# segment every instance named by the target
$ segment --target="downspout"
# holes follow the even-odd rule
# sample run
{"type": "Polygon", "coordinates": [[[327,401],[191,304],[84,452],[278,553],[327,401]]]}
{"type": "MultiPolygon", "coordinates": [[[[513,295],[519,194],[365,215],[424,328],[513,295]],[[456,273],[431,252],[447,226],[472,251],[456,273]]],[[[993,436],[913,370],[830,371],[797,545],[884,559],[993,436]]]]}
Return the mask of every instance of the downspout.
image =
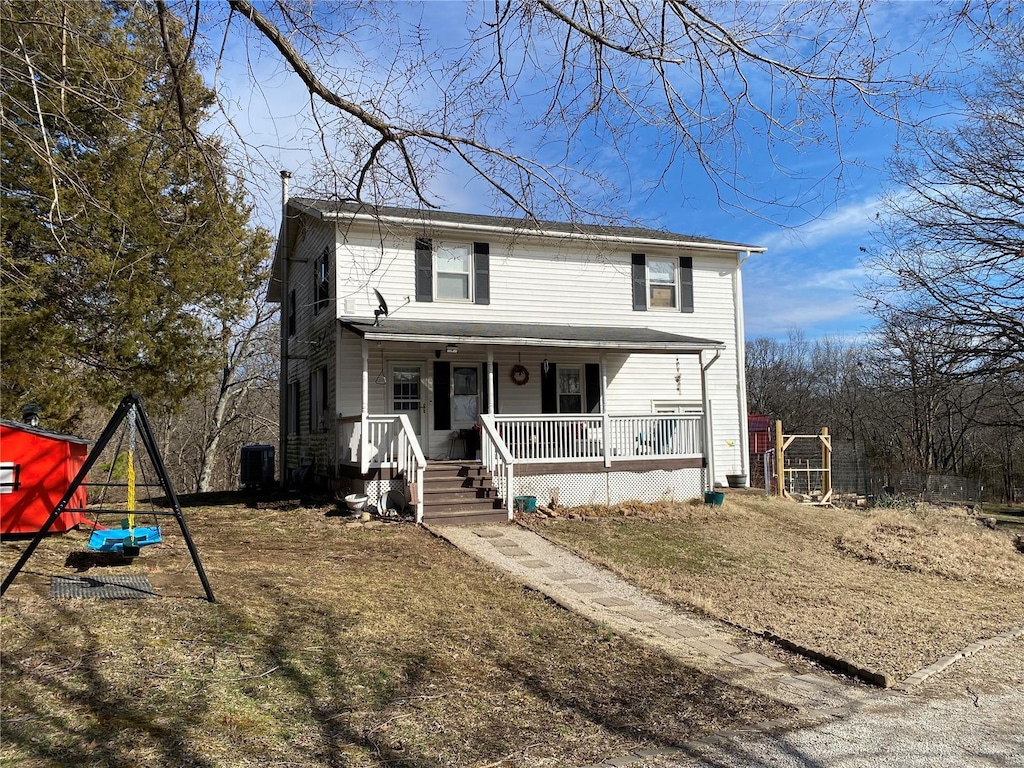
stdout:
{"type": "Polygon", "coordinates": [[[282,222],[280,229],[284,242],[279,244],[281,256],[282,284],[281,310],[279,314],[280,336],[279,416],[279,483],[284,486],[287,474],[288,432],[290,405],[288,400],[289,392],[288,338],[287,317],[290,310],[289,281],[288,226],[287,206],[288,206],[290,171],[281,170],[282,222]]]}
{"type": "Polygon", "coordinates": [[[493,348],[488,347],[487,352],[487,373],[486,388],[488,407],[488,415],[495,415],[494,390],[493,382],[494,370],[494,355],[493,348]]]}
{"type": "Polygon", "coordinates": [[[733,294],[734,304],[736,308],[737,390],[739,410],[738,418],[739,424],[739,442],[741,453],[740,473],[747,477],[746,487],[750,485],[749,456],[749,435],[747,421],[747,413],[748,409],[745,374],[745,325],[743,304],[741,266],[750,258],[751,252],[748,248],[742,258],[738,257],[738,262],[733,275],[733,294]]]}
{"type": "Polygon", "coordinates": [[[714,355],[705,365],[703,361],[703,353],[700,354],[702,403],[705,416],[705,449],[707,460],[708,481],[706,490],[712,490],[714,486],[715,474],[714,449],[714,437],[712,407],[708,392],[707,379],[707,372],[710,368],[721,356],[721,350],[716,350],[714,355]]]}

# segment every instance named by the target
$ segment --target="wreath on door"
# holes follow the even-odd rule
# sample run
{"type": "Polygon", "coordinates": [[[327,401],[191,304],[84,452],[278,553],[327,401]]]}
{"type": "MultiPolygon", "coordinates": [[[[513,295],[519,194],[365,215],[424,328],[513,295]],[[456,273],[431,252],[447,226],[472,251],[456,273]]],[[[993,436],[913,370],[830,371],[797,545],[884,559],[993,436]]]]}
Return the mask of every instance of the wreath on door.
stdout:
{"type": "Polygon", "coordinates": [[[517,385],[521,386],[526,384],[529,380],[529,372],[522,364],[517,364],[512,366],[510,375],[513,382],[517,385]]]}

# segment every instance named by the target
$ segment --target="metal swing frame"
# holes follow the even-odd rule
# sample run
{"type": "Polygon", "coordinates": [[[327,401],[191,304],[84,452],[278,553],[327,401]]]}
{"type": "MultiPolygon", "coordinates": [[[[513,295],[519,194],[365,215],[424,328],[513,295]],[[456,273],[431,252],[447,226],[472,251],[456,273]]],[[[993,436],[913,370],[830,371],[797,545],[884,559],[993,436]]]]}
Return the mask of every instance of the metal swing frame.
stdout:
{"type": "Polygon", "coordinates": [[[173,516],[177,522],[204,590],[207,601],[214,603],[215,599],[187,525],[177,496],[173,488],[140,397],[137,393],[132,392],[125,396],[65,493],[8,574],[0,587],[0,596],[5,593],[60,515],[64,513],[78,488],[86,483],[86,477],[112,438],[128,417],[134,412],[133,422],[129,425],[137,430],[156,473],[159,484],[168,500],[170,512],[153,512],[149,514],[173,516]]]}

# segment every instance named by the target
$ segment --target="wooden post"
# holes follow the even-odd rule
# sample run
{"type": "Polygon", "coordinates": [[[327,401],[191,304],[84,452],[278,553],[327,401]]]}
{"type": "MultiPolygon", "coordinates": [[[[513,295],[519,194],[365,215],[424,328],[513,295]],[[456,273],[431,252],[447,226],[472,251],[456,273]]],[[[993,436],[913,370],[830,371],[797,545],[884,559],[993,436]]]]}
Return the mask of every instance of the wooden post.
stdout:
{"type": "Polygon", "coordinates": [[[783,431],[783,425],[781,420],[776,420],[775,425],[775,478],[776,488],[775,495],[781,497],[785,497],[784,482],[784,461],[785,449],[783,431]]]}
{"type": "Polygon", "coordinates": [[[821,439],[822,494],[821,503],[830,503],[832,494],[831,461],[832,456],[831,441],[828,427],[822,427],[820,441],[821,439]]]}

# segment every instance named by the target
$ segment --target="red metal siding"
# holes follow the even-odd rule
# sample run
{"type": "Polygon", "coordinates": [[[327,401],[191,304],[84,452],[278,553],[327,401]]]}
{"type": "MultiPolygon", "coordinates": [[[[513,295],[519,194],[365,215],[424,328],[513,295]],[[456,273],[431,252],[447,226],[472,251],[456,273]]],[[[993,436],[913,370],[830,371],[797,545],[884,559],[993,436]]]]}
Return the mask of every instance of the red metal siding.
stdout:
{"type": "MultiPolygon", "coordinates": [[[[81,441],[46,435],[30,430],[4,424],[0,426],[0,461],[18,466],[18,488],[0,494],[0,534],[31,533],[39,531],[68,488],[87,457],[88,449],[81,441]]],[[[85,514],[78,512],[68,512],[58,518],[51,530],[62,532],[88,520],[85,514]]],[[[87,500],[86,487],[80,487],[69,503],[68,508],[85,508],[87,500]]]]}

